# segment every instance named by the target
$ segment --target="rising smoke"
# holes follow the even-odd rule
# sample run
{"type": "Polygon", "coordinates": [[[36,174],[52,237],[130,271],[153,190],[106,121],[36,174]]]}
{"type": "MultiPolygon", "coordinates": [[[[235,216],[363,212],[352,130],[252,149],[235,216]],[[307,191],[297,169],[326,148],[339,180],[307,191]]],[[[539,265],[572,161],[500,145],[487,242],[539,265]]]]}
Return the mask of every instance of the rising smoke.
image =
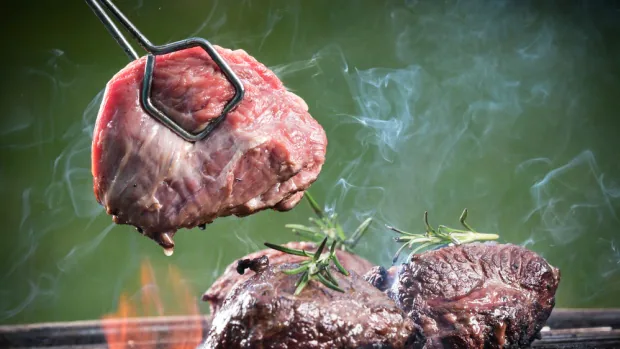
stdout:
{"type": "Polygon", "coordinates": [[[44,101],[37,99],[37,103],[27,103],[18,106],[19,114],[13,115],[9,122],[20,127],[2,127],[5,137],[0,147],[9,150],[14,157],[15,166],[30,166],[36,169],[36,176],[32,177],[30,185],[22,189],[19,226],[4,239],[10,255],[8,266],[0,276],[0,283],[3,296],[0,301],[0,321],[9,320],[19,315],[27,321],[29,312],[39,308],[45,308],[57,301],[63,276],[78,269],[86,256],[94,251],[111,230],[113,226],[109,224],[97,234],[95,220],[104,211],[92,198],[92,177],[90,173],[90,145],[94,123],[103,92],[98,93],[86,107],[82,109],[81,118],[64,128],[58,127],[59,115],[67,112],[66,103],[75,87],[83,85],[85,81],[77,78],[78,71],[87,77],[90,68],[71,61],[63,51],[55,49],[44,54],[46,61],[36,68],[25,68],[20,72],[27,82],[28,90],[48,97],[44,101]],[[62,233],[66,230],[77,229],[84,231],[83,239],[76,241],[62,233]],[[54,255],[56,263],[51,265],[38,263],[39,256],[54,255]],[[59,252],[51,249],[58,246],[68,246],[59,252]]]}
{"type": "MultiPolygon", "coordinates": [[[[605,90],[619,91],[620,81],[608,69],[615,46],[605,52],[605,31],[614,12],[581,5],[563,11],[534,3],[502,1],[437,2],[407,1],[383,6],[371,20],[345,13],[359,13],[360,6],[350,3],[330,17],[303,2],[271,3],[261,10],[250,0],[237,7],[216,0],[192,35],[209,33],[214,42],[230,43],[266,59],[290,89],[307,99],[311,112],[324,126],[329,137],[328,156],[322,175],[310,192],[322,199],[328,211],[338,212],[349,230],[371,215],[376,219],[367,238],[360,245],[359,253],[382,265],[389,265],[397,247],[383,223],[411,231],[421,231],[423,211],[428,210],[432,224],[456,225],[463,207],[470,210],[470,224],[482,232],[499,233],[503,241],[526,245],[548,258],[564,272],[558,304],[565,306],[619,305],[608,297],[620,288],[620,242],[616,230],[620,204],[619,169],[610,165],[617,156],[606,148],[618,145],[609,137],[600,136],[620,106],[605,90]],[[234,18],[254,12],[264,14],[260,29],[236,34],[234,18]],[[311,37],[312,30],[317,30],[313,15],[330,21],[328,27],[343,30],[341,35],[311,37]]],[[[0,321],[9,321],[55,304],[63,277],[83,268],[90,253],[98,253],[114,228],[93,197],[90,171],[90,140],[102,93],[80,105],[81,120],[59,125],[60,114],[71,112],[64,103],[92,77],[95,68],[76,65],[59,49],[46,54],[46,62],[23,73],[48,98],[38,106],[21,100],[0,123],[1,151],[37,161],[38,180],[19,189],[19,217],[10,233],[9,267],[0,274],[0,321]],[[37,258],[52,253],[55,265],[40,265],[37,258]],[[48,249],[52,242],[67,239],[64,248],[48,249]],[[85,232],[81,237],[63,235],[64,230],[85,232]]],[[[262,249],[253,229],[258,218],[250,217],[235,224],[220,241],[241,246],[240,254],[262,249]]],[[[115,296],[121,293],[126,275],[133,275],[139,263],[136,245],[127,246],[129,267],[116,272],[115,296]]],[[[211,249],[210,264],[199,266],[211,282],[231,260],[224,259],[222,250],[211,249]]]]}
{"type": "MultiPolygon", "coordinates": [[[[618,238],[614,231],[619,207],[618,169],[610,166],[607,145],[597,134],[608,118],[599,105],[616,102],[587,88],[593,79],[609,80],[604,56],[586,54],[601,51],[602,27],[610,23],[604,9],[582,4],[564,12],[558,8],[503,2],[459,2],[440,4],[428,2],[409,2],[409,7],[391,10],[386,19],[395,40],[392,53],[400,60],[400,67],[359,69],[349,62],[346,44],[320,50],[319,68],[331,59],[340,63],[339,77],[344,81],[355,104],[354,113],[332,109],[336,125],[332,130],[332,140],[341,132],[354,136],[355,142],[330,142],[327,177],[338,176],[336,184],[325,184],[328,210],[351,209],[355,214],[345,225],[350,229],[368,215],[377,219],[373,236],[363,247],[363,254],[387,266],[396,247],[380,223],[387,223],[409,230],[421,231],[423,211],[430,210],[431,223],[454,225],[462,208],[469,207],[471,224],[481,231],[500,234],[503,241],[526,245],[547,257],[551,262],[569,271],[559,297],[574,306],[598,299],[618,285],[618,238]],[[377,240],[383,243],[385,253],[377,253],[377,240]],[[597,28],[593,23],[594,18],[605,24],[597,28]]],[[[617,75],[612,88],[618,90],[617,75]]]]}

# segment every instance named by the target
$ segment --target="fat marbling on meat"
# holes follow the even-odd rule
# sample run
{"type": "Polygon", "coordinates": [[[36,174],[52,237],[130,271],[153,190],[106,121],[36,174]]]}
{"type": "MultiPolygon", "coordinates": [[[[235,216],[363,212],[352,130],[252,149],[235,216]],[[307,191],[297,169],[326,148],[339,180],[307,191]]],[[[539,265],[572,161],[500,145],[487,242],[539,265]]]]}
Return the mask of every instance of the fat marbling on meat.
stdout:
{"type": "Polygon", "coordinates": [[[233,287],[220,309],[213,318],[210,331],[201,349],[238,349],[242,348],[299,349],[328,349],[337,348],[350,349],[373,348],[398,349],[413,348],[416,332],[412,321],[395,304],[390,298],[352,271],[350,276],[345,276],[333,269],[333,274],[344,293],[329,289],[317,281],[311,281],[298,296],[293,296],[300,275],[288,275],[282,272],[300,265],[285,263],[273,266],[260,262],[262,268],[249,278],[233,287]]]}
{"type": "Polygon", "coordinates": [[[415,323],[419,330],[421,340],[417,342],[418,347],[430,349],[439,348],[515,348],[528,347],[540,332],[555,305],[555,295],[560,279],[560,272],[539,255],[525,248],[511,244],[481,243],[473,243],[442,248],[414,255],[409,262],[386,270],[381,267],[375,267],[364,277],[394,300],[399,308],[403,309],[415,323]]]}
{"type": "MultiPolygon", "coordinates": [[[[289,254],[273,249],[267,249],[255,252],[243,257],[227,266],[222,274],[203,295],[202,299],[209,302],[210,306],[211,314],[216,313],[221,306],[224,300],[230,291],[235,285],[247,280],[255,273],[251,271],[247,271],[242,274],[237,273],[238,261],[251,260],[265,256],[269,259],[270,264],[273,266],[285,263],[299,263],[306,259],[305,257],[289,254]]],[[[372,263],[362,257],[350,252],[337,249],[336,254],[341,264],[349,271],[353,271],[359,275],[363,275],[373,267],[372,263]]],[[[316,251],[318,245],[308,242],[289,242],[283,246],[289,248],[303,250],[310,252],[316,251]]]]}
{"type": "MultiPolygon", "coordinates": [[[[193,143],[186,141],[142,110],[139,99],[140,87],[144,75],[145,57],[132,62],[114,76],[107,84],[95,127],[92,145],[92,169],[95,197],[116,223],[132,225],[170,251],[174,245],[172,238],[178,229],[195,227],[210,223],[218,217],[233,215],[244,216],[269,208],[282,211],[292,209],[302,197],[304,192],[317,178],[324,162],[327,142],[324,130],[308,112],[308,106],[300,97],[288,91],[272,71],[242,50],[216,49],[238,76],[245,87],[245,98],[206,139],[193,143]]],[[[188,131],[197,132],[204,129],[221,111],[234,94],[234,89],[206,52],[200,48],[192,48],[156,57],[152,91],[154,103],[188,131]]]]}

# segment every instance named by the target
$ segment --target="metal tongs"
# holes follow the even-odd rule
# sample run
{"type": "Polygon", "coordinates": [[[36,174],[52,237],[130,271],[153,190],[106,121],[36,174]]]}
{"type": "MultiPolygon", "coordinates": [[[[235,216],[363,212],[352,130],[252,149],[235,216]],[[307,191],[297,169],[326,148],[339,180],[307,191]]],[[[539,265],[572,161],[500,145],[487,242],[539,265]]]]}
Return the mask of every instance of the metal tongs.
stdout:
{"type": "Polygon", "coordinates": [[[110,0],[85,0],[107,29],[131,60],[136,60],[140,57],[104,10],[105,6],[138,42],[140,46],[148,52],[146,61],[145,70],[140,96],[141,105],[146,112],[183,138],[187,141],[194,142],[205,139],[218,124],[223,121],[227,114],[240,103],[244,95],[244,88],[240,80],[214,48],[208,41],[202,38],[191,38],[159,46],[153,45],[123,14],[110,0]],[[153,104],[151,98],[151,90],[153,74],[155,67],[155,56],[169,53],[197,46],[203,48],[217,65],[235,89],[235,95],[225,106],[221,114],[207,125],[205,129],[196,134],[190,133],[170,118],[153,104]]]}

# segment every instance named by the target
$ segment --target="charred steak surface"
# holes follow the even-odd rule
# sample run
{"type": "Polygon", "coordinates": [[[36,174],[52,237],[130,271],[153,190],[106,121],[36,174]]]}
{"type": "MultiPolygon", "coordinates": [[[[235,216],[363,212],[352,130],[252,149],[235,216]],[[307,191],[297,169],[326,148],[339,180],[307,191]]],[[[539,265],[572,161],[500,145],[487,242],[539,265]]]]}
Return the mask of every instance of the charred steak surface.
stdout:
{"type": "Polygon", "coordinates": [[[282,348],[314,349],[351,348],[412,348],[415,331],[413,323],[387,296],[354,272],[348,277],[333,270],[334,276],[345,293],[334,291],[315,281],[311,281],[297,297],[293,295],[300,275],[285,275],[282,270],[297,267],[299,264],[281,264],[273,266],[268,266],[233,288],[224,302],[221,309],[214,316],[211,329],[202,348],[282,348]]]}
{"type": "Polygon", "coordinates": [[[409,263],[386,270],[380,267],[374,268],[364,277],[394,299],[398,307],[404,310],[416,324],[425,338],[420,345],[429,348],[513,348],[529,346],[539,333],[555,305],[555,295],[560,279],[560,272],[536,253],[512,244],[474,243],[463,245],[447,247],[413,256],[409,263]]]}
{"type": "MultiPolygon", "coordinates": [[[[264,209],[290,210],[299,202],[305,189],[316,180],[324,162],[327,142],[324,130],[308,112],[308,107],[302,99],[287,90],[273,72],[242,50],[233,51],[215,47],[245,86],[245,98],[206,139],[195,143],[187,142],[143,111],[139,99],[145,64],[145,57],[132,62],[114,76],[107,85],[94,130],[92,149],[92,170],[95,196],[117,223],[132,225],[167,249],[173,247],[172,235],[180,228],[191,228],[212,222],[218,217],[232,215],[245,216],[264,209]]],[[[234,95],[234,89],[205,51],[199,47],[157,56],[152,90],[154,103],[185,128],[194,132],[202,130],[221,113],[224,106],[234,95]]]]}
{"type": "MultiPolygon", "coordinates": [[[[247,270],[242,274],[238,274],[237,269],[238,261],[236,261],[226,267],[223,273],[211,286],[203,295],[203,300],[210,303],[211,314],[213,314],[220,308],[222,303],[230,291],[235,285],[245,281],[255,274],[252,270],[247,270]]],[[[372,263],[357,255],[337,249],[336,253],[339,260],[344,267],[349,271],[353,271],[359,275],[363,275],[373,267],[372,263]]],[[[268,257],[270,264],[274,266],[284,263],[298,263],[305,259],[304,257],[288,254],[272,249],[265,249],[248,255],[238,260],[250,260],[264,256],[268,257]]],[[[283,246],[291,248],[311,251],[315,251],[318,247],[316,244],[308,242],[289,242],[283,246]]]]}

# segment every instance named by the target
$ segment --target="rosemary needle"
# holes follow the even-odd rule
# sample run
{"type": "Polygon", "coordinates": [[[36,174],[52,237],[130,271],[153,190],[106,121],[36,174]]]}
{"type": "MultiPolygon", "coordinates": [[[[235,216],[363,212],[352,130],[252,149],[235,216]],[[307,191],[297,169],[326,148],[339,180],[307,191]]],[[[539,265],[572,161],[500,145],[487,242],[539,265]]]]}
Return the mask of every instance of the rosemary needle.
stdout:
{"type": "Polygon", "coordinates": [[[313,280],[319,281],[327,287],[339,292],[344,292],[330,271],[330,262],[342,274],[347,276],[351,275],[337,259],[336,250],[340,249],[344,251],[353,249],[367,231],[373,219],[369,217],[361,223],[348,238],[338,221],[336,213],[326,214],[313,197],[306,191],[304,195],[316,217],[308,218],[312,226],[307,226],[299,224],[288,224],[284,227],[291,229],[297,235],[307,241],[320,244],[318,249],[313,254],[303,250],[290,248],[266,242],[264,246],[289,254],[309,258],[292,269],[282,271],[289,275],[302,274],[296,284],[295,295],[299,295],[308,283],[313,280]],[[331,245],[328,253],[322,253],[329,240],[331,240],[331,245]]]}
{"type": "Polygon", "coordinates": [[[424,213],[425,234],[412,234],[391,226],[385,226],[389,229],[401,235],[393,239],[404,244],[397,250],[392,263],[395,264],[401,252],[406,248],[413,248],[407,259],[408,261],[414,254],[425,249],[439,248],[443,246],[452,244],[457,245],[469,243],[477,241],[486,241],[495,240],[500,237],[496,234],[487,234],[477,232],[469,226],[466,221],[468,212],[466,208],[462,213],[459,219],[460,222],[467,230],[461,230],[448,227],[443,225],[439,225],[436,231],[428,222],[428,212],[424,213]]]}
{"type": "Polygon", "coordinates": [[[269,243],[265,243],[265,246],[285,253],[309,258],[310,259],[299,264],[299,266],[293,269],[283,270],[283,273],[290,275],[302,274],[300,279],[296,282],[296,289],[294,295],[299,295],[310,281],[317,280],[329,288],[339,292],[345,292],[339,286],[336,280],[329,270],[330,266],[330,262],[333,262],[337,270],[344,275],[351,275],[344,268],[339,261],[336,254],[336,240],[332,242],[330,249],[328,253],[322,253],[328,241],[326,236],[322,241],[319,247],[313,254],[303,250],[289,248],[282,246],[269,243]]]}
{"type": "Polygon", "coordinates": [[[307,226],[300,224],[288,224],[284,227],[291,229],[294,233],[309,242],[320,243],[326,236],[331,240],[336,241],[336,247],[345,250],[352,250],[367,231],[372,221],[370,217],[363,221],[348,238],[338,220],[338,215],[334,213],[330,215],[326,214],[321,208],[315,199],[306,191],[304,195],[316,216],[309,219],[311,226],[307,226]]]}

